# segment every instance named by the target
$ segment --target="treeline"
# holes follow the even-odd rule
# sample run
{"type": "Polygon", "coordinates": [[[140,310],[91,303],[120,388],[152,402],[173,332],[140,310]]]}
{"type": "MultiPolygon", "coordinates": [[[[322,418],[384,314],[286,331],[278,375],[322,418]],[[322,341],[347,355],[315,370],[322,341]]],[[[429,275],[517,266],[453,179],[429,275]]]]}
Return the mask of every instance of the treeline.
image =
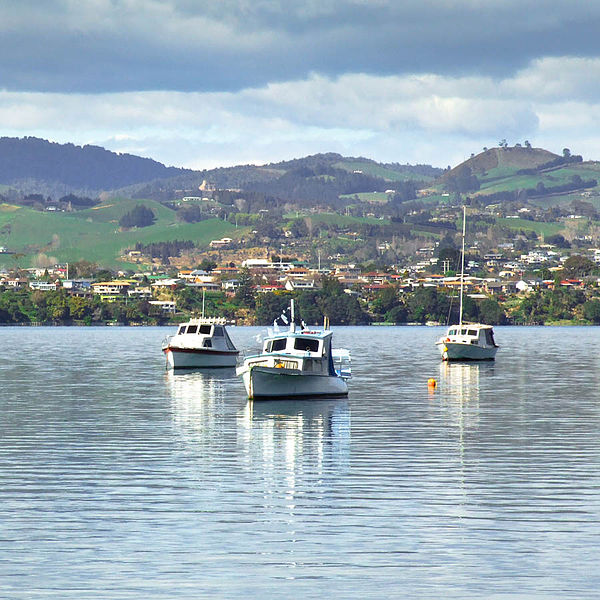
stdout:
{"type": "Polygon", "coordinates": [[[537,166],[537,167],[518,170],[516,174],[523,175],[534,175],[546,170],[552,169],[557,167],[575,163],[580,163],[584,160],[581,155],[572,155],[568,153],[562,156],[559,156],[552,160],[537,166]]]}
{"type": "Polygon", "coordinates": [[[172,240],[174,241],[158,242],[148,244],[136,243],[134,249],[151,258],[160,258],[164,260],[170,257],[180,257],[182,252],[191,250],[195,248],[194,242],[189,240],[172,240]]]}
{"type": "Polygon", "coordinates": [[[345,170],[322,165],[312,169],[308,167],[303,167],[287,172],[275,181],[249,184],[248,189],[252,191],[256,191],[288,201],[293,201],[300,206],[309,203],[313,206],[315,202],[325,203],[330,206],[342,206],[348,202],[340,201],[339,196],[343,195],[377,191],[382,192],[386,190],[390,184],[382,179],[359,173],[351,173],[345,170]]]}
{"type": "MultiPolygon", "coordinates": [[[[310,326],[321,324],[325,315],[333,325],[361,325],[377,322],[396,323],[457,322],[459,306],[457,295],[429,287],[420,287],[405,293],[393,285],[372,293],[365,299],[346,293],[340,283],[333,279],[324,279],[322,289],[293,292],[257,293],[250,277],[241,273],[241,285],[232,298],[223,292],[209,292],[206,296],[206,313],[237,320],[241,323],[271,326],[276,319],[282,327],[286,323],[280,318],[289,305],[290,298],[295,297],[298,321],[310,326]]],[[[103,303],[98,296],[80,297],[70,295],[63,289],[48,292],[10,289],[0,290],[0,324],[46,323],[51,324],[101,324],[106,322],[153,324],[162,324],[198,313],[202,310],[202,294],[195,288],[181,286],[171,293],[179,309],[187,315],[175,317],[163,314],[159,307],[152,305],[146,300],[124,299],[103,303]]],[[[463,306],[463,319],[467,321],[491,324],[543,324],[559,322],[571,322],[600,324],[600,299],[588,291],[558,286],[554,289],[537,290],[522,297],[513,297],[507,305],[493,298],[477,300],[465,296],[463,306]]]]}

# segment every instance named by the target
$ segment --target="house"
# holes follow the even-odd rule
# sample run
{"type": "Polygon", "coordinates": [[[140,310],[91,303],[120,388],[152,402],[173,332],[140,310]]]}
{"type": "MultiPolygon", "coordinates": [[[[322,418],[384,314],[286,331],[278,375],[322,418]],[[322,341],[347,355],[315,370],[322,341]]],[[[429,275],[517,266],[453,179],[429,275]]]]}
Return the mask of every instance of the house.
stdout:
{"type": "Polygon", "coordinates": [[[213,240],[208,244],[212,248],[221,248],[230,246],[233,240],[229,238],[224,237],[219,240],[213,240]]]}
{"type": "Polygon", "coordinates": [[[131,282],[123,280],[117,280],[115,281],[111,281],[99,282],[91,284],[92,289],[94,294],[103,295],[125,295],[131,286],[131,282]]]}
{"type": "Polygon", "coordinates": [[[172,314],[176,312],[176,301],[162,301],[154,300],[149,302],[149,304],[155,306],[159,307],[163,313],[172,314]]]}
{"type": "Polygon", "coordinates": [[[51,281],[35,280],[29,282],[29,287],[34,290],[45,291],[57,291],[61,286],[60,281],[51,281]]]}

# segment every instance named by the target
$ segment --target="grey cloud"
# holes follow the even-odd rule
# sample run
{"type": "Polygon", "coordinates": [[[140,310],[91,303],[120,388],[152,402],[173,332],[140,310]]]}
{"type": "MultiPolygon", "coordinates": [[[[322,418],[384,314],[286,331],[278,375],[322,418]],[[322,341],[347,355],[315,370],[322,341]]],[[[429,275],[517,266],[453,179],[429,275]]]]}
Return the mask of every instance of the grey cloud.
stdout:
{"type": "Polygon", "coordinates": [[[501,78],[515,72],[539,56],[598,56],[597,32],[600,28],[600,2],[575,3],[571,1],[491,0],[482,3],[469,0],[423,0],[364,2],[356,0],[306,0],[302,2],[233,0],[218,2],[184,0],[165,2],[146,0],[98,0],[92,1],[52,0],[41,11],[37,2],[7,2],[0,7],[0,85],[7,90],[74,92],[97,92],[143,90],[231,91],[261,86],[271,82],[306,78],[312,72],[334,77],[347,73],[394,75],[423,72],[459,75],[482,73],[501,78]]]}

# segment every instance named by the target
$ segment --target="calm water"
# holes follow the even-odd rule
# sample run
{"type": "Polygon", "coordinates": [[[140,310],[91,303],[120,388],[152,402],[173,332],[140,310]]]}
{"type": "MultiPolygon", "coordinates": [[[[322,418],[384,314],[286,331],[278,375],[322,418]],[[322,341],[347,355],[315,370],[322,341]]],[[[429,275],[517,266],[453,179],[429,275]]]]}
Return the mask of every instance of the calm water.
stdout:
{"type": "MultiPolygon", "coordinates": [[[[158,328],[0,328],[3,350],[0,361],[0,598],[20,599],[315,598],[597,598],[600,593],[600,330],[596,328],[497,328],[500,349],[496,363],[441,365],[433,343],[442,329],[421,327],[373,328],[335,328],[334,345],[352,348],[354,376],[348,400],[250,403],[233,371],[166,373],[159,343],[169,330],[158,328]],[[426,383],[431,376],[440,382],[436,392],[429,392],[426,383]]],[[[254,346],[259,328],[231,328],[231,337],[241,350],[254,346]]]]}

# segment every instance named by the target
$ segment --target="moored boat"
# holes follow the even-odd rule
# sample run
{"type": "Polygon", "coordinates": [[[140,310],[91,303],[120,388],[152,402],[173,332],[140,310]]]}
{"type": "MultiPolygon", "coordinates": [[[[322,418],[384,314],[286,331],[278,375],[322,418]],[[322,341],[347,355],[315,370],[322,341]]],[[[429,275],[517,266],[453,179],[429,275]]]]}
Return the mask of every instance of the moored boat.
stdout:
{"type": "Polygon", "coordinates": [[[246,357],[242,366],[237,369],[237,374],[241,376],[250,399],[280,399],[302,397],[342,397],[348,394],[346,379],[350,377],[349,351],[337,352],[332,349],[332,331],[326,327],[322,330],[300,329],[296,330],[293,317],[293,300],[292,302],[292,316],[289,331],[273,334],[265,339],[261,354],[246,357]],[[334,355],[345,363],[337,372],[334,362],[334,355]]]}
{"type": "Polygon", "coordinates": [[[466,215],[466,207],[463,207],[463,218],[460,287],[459,324],[448,327],[447,333],[436,342],[441,354],[442,360],[449,361],[488,360],[494,360],[498,347],[494,338],[492,325],[463,323],[463,304],[465,249],[466,215]]]}
{"type": "Polygon", "coordinates": [[[163,342],[162,349],[166,356],[168,368],[202,368],[235,367],[239,353],[228,335],[225,319],[221,318],[198,318],[179,325],[176,335],[167,337],[163,342]]]}

